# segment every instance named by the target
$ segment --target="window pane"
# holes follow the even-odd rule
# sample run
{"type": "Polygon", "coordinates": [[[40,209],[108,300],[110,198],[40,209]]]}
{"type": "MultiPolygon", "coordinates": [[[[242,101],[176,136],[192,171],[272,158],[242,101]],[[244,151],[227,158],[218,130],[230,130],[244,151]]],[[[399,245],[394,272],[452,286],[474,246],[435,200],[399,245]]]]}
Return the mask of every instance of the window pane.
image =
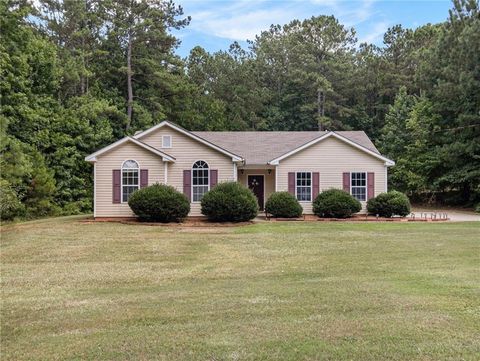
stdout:
{"type": "Polygon", "coordinates": [[[163,136],[162,139],[162,147],[165,148],[170,148],[171,146],[171,136],[163,136]]]}
{"type": "Polygon", "coordinates": [[[366,199],[366,187],[352,187],[352,196],[354,196],[357,200],[361,201],[365,201],[366,199]]]}
{"type": "Polygon", "coordinates": [[[201,200],[203,196],[208,190],[208,186],[193,186],[193,192],[192,197],[194,202],[196,202],[201,201],[201,200]]]}
{"type": "Polygon", "coordinates": [[[124,162],[122,168],[125,169],[139,168],[138,163],[133,160],[128,160],[124,162]]]}
{"type": "Polygon", "coordinates": [[[123,202],[127,202],[129,197],[132,193],[138,189],[138,186],[123,186],[122,189],[122,200],[123,202]]]}

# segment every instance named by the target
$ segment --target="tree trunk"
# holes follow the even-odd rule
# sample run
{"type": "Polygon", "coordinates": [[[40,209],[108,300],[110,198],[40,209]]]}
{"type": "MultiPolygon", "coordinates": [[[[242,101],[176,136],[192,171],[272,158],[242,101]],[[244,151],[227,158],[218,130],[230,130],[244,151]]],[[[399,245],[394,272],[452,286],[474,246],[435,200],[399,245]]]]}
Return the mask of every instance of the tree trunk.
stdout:
{"type": "Polygon", "coordinates": [[[84,35],[82,34],[82,47],[81,51],[82,53],[81,60],[82,58],[82,63],[81,80],[80,78],[81,85],[80,83],[81,89],[81,95],[84,95],[85,93],[85,74],[86,70],[85,57],[85,44],[84,35]]]}
{"type": "Polygon", "coordinates": [[[131,38],[130,34],[128,39],[127,58],[127,86],[128,90],[127,111],[127,119],[126,130],[128,131],[129,128],[131,124],[133,108],[133,100],[132,77],[132,70],[131,65],[132,47],[131,38]]]}
{"type": "Polygon", "coordinates": [[[317,109],[318,125],[318,129],[319,131],[323,131],[322,119],[324,115],[324,94],[322,90],[322,89],[319,88],[317,91],[317,109]]]}

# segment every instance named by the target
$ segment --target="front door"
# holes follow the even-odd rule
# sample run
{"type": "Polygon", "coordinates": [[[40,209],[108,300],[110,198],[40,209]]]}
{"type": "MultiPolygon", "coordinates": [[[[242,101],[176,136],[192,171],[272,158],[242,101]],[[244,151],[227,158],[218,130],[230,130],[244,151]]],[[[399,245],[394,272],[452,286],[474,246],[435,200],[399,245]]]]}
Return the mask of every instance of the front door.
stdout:
{"type": "Polygon", "coordinates": [[[248,185],[249,189],[251,189],[257,198],[260,209],[261,210],[265,209],[264,208],[264,176],[262,175],[248,175],[248,185]]]}

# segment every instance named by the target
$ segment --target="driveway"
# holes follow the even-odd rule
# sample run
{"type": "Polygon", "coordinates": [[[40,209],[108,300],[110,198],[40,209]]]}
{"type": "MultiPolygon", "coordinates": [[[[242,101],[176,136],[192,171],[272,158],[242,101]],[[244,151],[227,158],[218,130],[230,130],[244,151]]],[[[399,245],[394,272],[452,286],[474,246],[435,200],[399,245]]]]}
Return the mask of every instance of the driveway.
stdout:
{"type": "Polygon", "coordinates": [[[442,214],[445,213],[447,214],[450,221],[462,222],[465,221],[480,221],[480,214],[472,211],[467,211],[452,209],[436,209],[418,208],[414,207],[412,210],[416,217],[421,217],[421,213],[427,213],[427,217],[430,218],[432,213],[442,214]]]}

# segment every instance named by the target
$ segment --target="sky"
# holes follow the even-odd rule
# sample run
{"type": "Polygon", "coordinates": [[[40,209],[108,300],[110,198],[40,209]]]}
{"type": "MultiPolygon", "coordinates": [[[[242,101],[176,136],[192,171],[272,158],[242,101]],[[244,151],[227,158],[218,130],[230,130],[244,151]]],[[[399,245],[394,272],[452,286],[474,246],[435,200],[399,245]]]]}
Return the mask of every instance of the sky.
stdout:
{"type": "Polygon", "coordinates": [[[359,41],[381,45],[384,32],[393,25],[400,24],[406,28],[414,28],[429,23],[436,23],[445,21],[448,17],[448,10],[453,6],[450,0],[411,1],[391,0],[357,0],[353,1],[341,0],[194,0],[178,0],[174,2],[183,7],[185,15],[189,15],[192,19],[190,25],[183,29],[174,32],[175,36],[182,42],[176,53],[183,57],[188,56],[190,50],[198,44],[210,52],[221,50],[227,50],[232,41],[237,41],[243,46],[247,46],[246,39],[253,40],[258,33],[269,28],[271,24],[285,24],[295,19],[302,20],[313,16],[326,15],[333,15],[345,26],[355,28],[359,41]]]}

